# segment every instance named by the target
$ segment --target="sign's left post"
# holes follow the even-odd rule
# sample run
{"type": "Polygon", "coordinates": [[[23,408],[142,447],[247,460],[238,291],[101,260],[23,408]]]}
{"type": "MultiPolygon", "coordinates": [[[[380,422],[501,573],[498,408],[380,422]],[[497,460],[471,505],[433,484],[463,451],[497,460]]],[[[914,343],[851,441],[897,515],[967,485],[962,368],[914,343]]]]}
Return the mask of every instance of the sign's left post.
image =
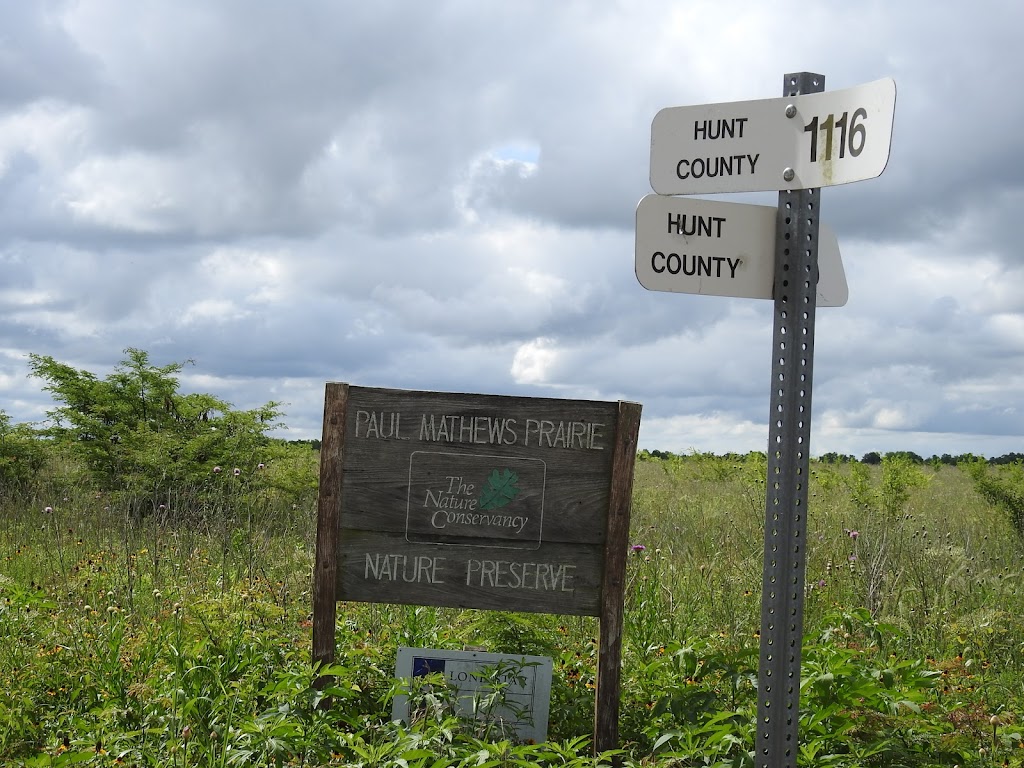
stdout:
{"type": "MultiPolygon", "coordinates": [[[[337,586],[337,557],[343,482],[345,427],[350,385],[343,383],[326,383],[323,431],[320,458],[320,484],[318,504],[315,562],[313,577],[312,658],[314,665],[328,665],[334,663],[336,638],[337,586]]],[[[330,676],[320,674],[313,685],[321,689],[330,683],[330,676]]]]}

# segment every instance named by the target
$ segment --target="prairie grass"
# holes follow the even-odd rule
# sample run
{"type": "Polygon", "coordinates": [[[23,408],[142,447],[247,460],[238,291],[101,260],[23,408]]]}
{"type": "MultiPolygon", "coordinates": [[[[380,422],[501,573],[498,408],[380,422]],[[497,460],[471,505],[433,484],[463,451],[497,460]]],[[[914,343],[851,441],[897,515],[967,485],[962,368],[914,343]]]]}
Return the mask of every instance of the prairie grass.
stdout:
{"type": "MultiPolygon", "coordinates": [[[[32,488],[0,496],[0,764],[15,766],[85,765],[192,766],[247,765],[425,766],[601,765],[656,766],[752,765],[763,545],[765,459],[763,455],[646,458],[637,461],[626,595],[619,753],[591,755],[597,627],[596,619],[373,604],[339,604],[337,664],[315,671],[309,660],[315,493],[292,507],[260,475],[220,473],[205,488],[177,488],[150,513],[139,515],[136,500],[94,490],[72,464],[54,460],[32,488]],[[485,729],[456,720],[444,705],[409,726],[390,722],[395,654],[399,645],[538,654],[554,658],[549,743],[520,745],[489,723],[485,729]],[[334,675],[333,687],[320,692],[310,685],[318,672],[334,675]]],[[[1010,518],[978,495],[966,471],[893,461],[880,466],[813,464],[808,516],[800,764],[844,766],[1023,765],[1020,711],[1024,701],[1024,614],[1022,545],[1010,518]]]]}

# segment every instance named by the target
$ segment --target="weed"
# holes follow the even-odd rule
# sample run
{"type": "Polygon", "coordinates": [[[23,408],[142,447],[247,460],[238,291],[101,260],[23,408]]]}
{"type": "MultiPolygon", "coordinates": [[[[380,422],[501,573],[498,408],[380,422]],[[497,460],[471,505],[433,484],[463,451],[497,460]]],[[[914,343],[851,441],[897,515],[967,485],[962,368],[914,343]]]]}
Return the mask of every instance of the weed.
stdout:
{"type": "MultiPolygon", "coordinates": [[[[638,462],[626,580],[620,720],[621,751],[591,755],[598,631],[596,619],[372,604],[340,604],[336,664],[315,670],[310,661],[310,582],[314,517],[311,505],[292,509],[308,488],[309,447],[282,450],[262,468],[240,464],[165,486],[151,511],[136,515],[150,493],[98,489],[72,455],[55,444],[31,484],[0,495],[0,764],[15,766],[105,765],[555,766],[753,766],[763,512],[763,455],[648,458],[638,462]],[[479,719],[460,723],[441,680],[420,680],[418,717],[406,725],[390,720],[395,654],[398,645],[458,648],[468,644],[499,652],[550,655],[553,665],[548,743],[520,744],[506,726],[510,670],[501,670],[472,704],[479,719]],[[326,673],[332,685],[317,691],[311,681],[326,673]]],[[[1005,508],[990,505],[969,471],[943,463],[927,468],[893,456],[870,468],[855,462],[812,464],[798,764],[842,766],[1020,765],[1024,616],[1020,542],[1005,508]]],[[[999,482],[1015,483],[1013,467],[991,473],[999,482]]]]}

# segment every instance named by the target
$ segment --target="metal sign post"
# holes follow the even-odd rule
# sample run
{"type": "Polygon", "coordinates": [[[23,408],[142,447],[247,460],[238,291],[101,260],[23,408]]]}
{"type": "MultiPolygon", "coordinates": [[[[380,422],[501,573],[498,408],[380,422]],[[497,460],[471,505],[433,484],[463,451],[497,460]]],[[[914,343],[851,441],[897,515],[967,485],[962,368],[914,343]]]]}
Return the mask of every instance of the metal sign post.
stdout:
{"type": "MultiPolygon", "coordinates": [[[[758,710],[755,763],[758,768],[796,767],[797,757],[803,604],[805,573],[807,490],[809,471],[809,448],[820,207],[820,192],[817,188],[779,192],[776,248],[772,380],[769,438],[758,695],[758,710]]],[[[824,76],[810,73],[786,74],[784,97],[824,91],[824,76]]]]}
{"type": "Polygon", "coordinates": [[[786,74],[782,98],[662,109],[652,121],[651,184],[658,197],[644,197],[637,209],[636,271],[639,282],[650,290],[775,299],[772,369],[755,764],[758,768],[792,768],[796,766],[805,565],[815,307],[844,305],[847,291],[834,235],[820,223],[820,188],[872,178],[882,174],[889,158],[896,90],[890,78],[825,94],[823,74],[786,74]],[[669,197],[673,195],[779,190],[778,210],[669,197]],[[769,259],[761,242],[770,237],[772,214],[775,218],[774,278],[770,285],[761,269],[769,259]],[[819,252],[825,278],[819,282],[819,252]]]}

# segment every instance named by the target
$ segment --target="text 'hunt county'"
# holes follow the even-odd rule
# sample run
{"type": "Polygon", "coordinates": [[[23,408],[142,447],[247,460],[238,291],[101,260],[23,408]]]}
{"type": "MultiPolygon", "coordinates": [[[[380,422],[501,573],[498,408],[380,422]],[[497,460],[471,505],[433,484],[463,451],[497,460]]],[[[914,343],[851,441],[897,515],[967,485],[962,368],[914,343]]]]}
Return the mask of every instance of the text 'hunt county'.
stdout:
{"type": "MultiPolygon", "coordinates": [[[[760,157],[759,153],[754,155],[742,154],[681,159],[676,165],[676,174],[679,179],[696,178],[715,178],[721,176],[745,175],[744,173],[754,174],[756,164],[760,157]]],[[[745,124],[748,117],[695,120],[693,137],[696,141],[743,138],[745,124]]]]}

